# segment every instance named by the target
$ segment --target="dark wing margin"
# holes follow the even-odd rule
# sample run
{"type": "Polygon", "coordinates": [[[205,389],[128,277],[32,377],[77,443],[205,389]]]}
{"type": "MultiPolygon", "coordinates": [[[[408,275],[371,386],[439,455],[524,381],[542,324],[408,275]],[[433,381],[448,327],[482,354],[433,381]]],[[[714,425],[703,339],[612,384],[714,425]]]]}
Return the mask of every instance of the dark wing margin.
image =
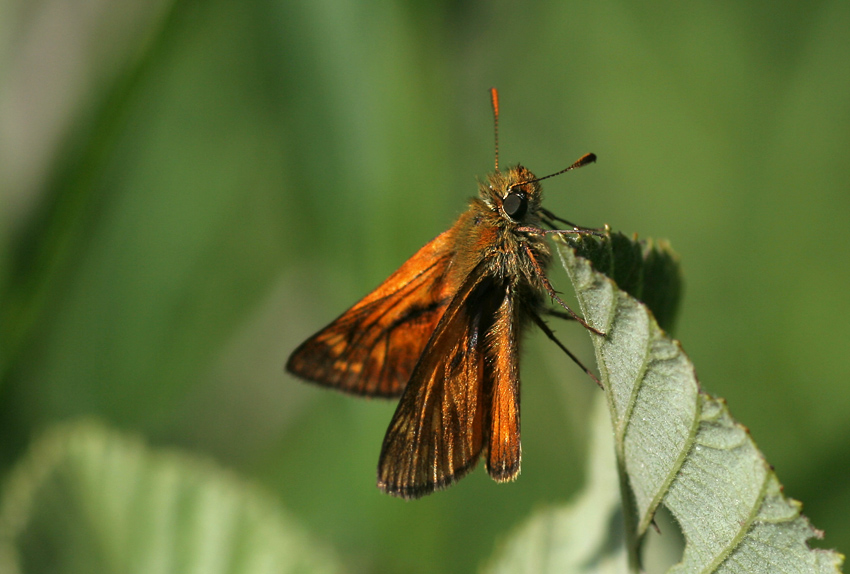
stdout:
{"type": "Polygon", "coordinates": [[[425,245],[376,289],[322,330],[299,346],[291,355],[285,367],[289,372],[306,380],[350,393],[369,396],[396,397],[402,393],[429,339],[444,313],[453,294],[445,280],[446,271],[451,261],[451,229],[425,245]]]}
{"type": "MultiPolygon", "coordinates": [[[[498,481],[516,476],[519,466],[519,439],[517,434],[515,451],[503,448],[494,449],[488,442],[493,427],[490,402],[493,398],[493,376],[502,374],[504,369],[497,364],[490,365],[492,359],[499,362],[502,326],[495,322],[501,318],[509,318],[508,337],[513,331],[513,299],[506,281],[485,275],[486,261],[482,261],[469,275],[451,302],[428,343],[395,412],[384,440],[378,467],[378,487],[386,493],[405,498],[417,498],[456,482],[473,468],[483,450],[495,451],[488,458],[488,469],[501,466],[498,481]]],[[[517,395],[506,391],[498,384],[499,433],[518,427],[519,417],[517,395]],[[513,409],[516,415],[516,425],[503,422],[513,409]]],[[[513,339],[511,345],[502,351],[515,353],[516,343],[513,339]]],[[[516,373],[516,357],[505,363],[514,365],[508,372],[516,373]]],[[[518,392],[518,381],[508,389],[518,392]]]]}

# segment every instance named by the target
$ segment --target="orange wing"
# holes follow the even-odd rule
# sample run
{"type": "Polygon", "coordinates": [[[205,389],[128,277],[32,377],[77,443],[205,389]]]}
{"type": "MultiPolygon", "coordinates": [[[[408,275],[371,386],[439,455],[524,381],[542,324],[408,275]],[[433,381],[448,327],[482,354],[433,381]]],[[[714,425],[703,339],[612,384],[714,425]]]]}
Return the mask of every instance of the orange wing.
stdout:
{"type": "Polygon", "coordinates": [[[483,274],[483,261],[469,276],[450,304],[416,367],[394,415],[384,440],[378,467],[378,486],[387,493],[406,498],[417,498],[455,482],[473,468],[482,450],[488,450],[487,467],[494,479],[505,480],[515,477],[519,470],[520,457],[519,434],[519,385],[517,361],[517,325],[513,292],[503,281],[483,274]]]}
{"type": "Polygon", "coordinates": [[[488,422],[489,426],[487,452],[485,460],[487,471],[494,480],[501,482],[512,480],[519,474],[521,458],[520,423],[519,334],[522,324],[513,295],[509,290],[496,314],[495,328],[491,330],[488,348],[488,365],[493,372],[487,374],[492,382],[488,399],[489,413],[488,422]]]}
{"type": "Polygon", "coordinates": [[[452,256],[452,228],[437,237],[423,247],[376,289],[321,331],[306,341],[293,352],[285,366],[289,372],[310,381],[360,395],[394,397],[402,393],[427,343],[454,294],[444,278],[452,256]]]}

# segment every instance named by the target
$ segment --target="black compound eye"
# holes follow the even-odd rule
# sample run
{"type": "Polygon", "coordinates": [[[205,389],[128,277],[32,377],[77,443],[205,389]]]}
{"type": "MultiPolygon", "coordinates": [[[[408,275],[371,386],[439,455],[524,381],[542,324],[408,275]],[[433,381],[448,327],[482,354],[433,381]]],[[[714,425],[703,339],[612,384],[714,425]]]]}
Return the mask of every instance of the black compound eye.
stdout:
{"type": "Polygon", "coordinates": [[[521,219],[527,211],[528,203],[525,193],[517,191],[509,194],[503,201],[502,207],[506,215],[515,220],[521,219]]]}

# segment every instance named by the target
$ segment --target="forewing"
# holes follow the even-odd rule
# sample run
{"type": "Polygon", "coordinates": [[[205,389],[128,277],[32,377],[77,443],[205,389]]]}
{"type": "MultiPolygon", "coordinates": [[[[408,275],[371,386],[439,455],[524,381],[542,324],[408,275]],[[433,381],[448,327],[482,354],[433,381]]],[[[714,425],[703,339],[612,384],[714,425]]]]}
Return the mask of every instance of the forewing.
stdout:
{"type": "Polygon", "coordinates": [[[452,229],[440,235],[422,248],[376,289],[325,328],[299,346],[290,357],[286,367],[291,373],[310,381],[360,395],[394,397],[402,393],[429,339],[444,313],[453,294],[451,286],[445,281],[446,270],[451,262],[452,229]]]}
{"type": "Polygon", "coordinates": [[[492,327],[495,314],[505,298],[507,291],[503,281],[486,275],[486,262],[481,262],[469,276],[452,301],[436,329],[412,375],[410,382],[401,399],[385,436],[378,467],[378,486],[387,493],[406,498],[417,498],[455,482],[473,468],[484,446],[488,430],[484,422],[489,414],[486,399],[488,392],[486,358],[488,333],[492,327]]]}

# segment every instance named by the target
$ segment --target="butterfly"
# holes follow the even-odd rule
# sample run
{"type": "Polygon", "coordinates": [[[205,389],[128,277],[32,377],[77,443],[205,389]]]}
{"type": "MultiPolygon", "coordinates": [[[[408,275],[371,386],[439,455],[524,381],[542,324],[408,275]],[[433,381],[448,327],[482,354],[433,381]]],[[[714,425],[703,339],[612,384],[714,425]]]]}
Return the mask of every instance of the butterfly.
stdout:
{"type": "Polygon", "coordinates": [[[496,144],[496,170],[479,184],[479,194],[450,229],[426,244],[377,288],[296,349],[289,358],[285,369],[300,378],[359,396],[401,398],[384,437],[378,465],[377,486],[386,493],[408,499],[418,498],[454,483],[470,471],[481,457],[490,476],[498,482],[511,481],[519,474],[521,461],[519,349],[521,335],[530,322],[536,324],[599,384],[598,380],[555,336],[540,315],[546,312],[545,295],[562,305],[566,313],[549,310],[551,314],[573,319],[601,336],[559,298],[545,274],[552,255],[544,236],[551,234],[585,234],[597,232],[559,218],[541,206],[540,181],[595,161],[595,154],[587,154],[565,169],[539,179],[521,164],[501,172],[498,161],[498,93],[491,89],[496,144]],[[556,220],[567,224],[571,229],[555,229],[556,220]]]}

